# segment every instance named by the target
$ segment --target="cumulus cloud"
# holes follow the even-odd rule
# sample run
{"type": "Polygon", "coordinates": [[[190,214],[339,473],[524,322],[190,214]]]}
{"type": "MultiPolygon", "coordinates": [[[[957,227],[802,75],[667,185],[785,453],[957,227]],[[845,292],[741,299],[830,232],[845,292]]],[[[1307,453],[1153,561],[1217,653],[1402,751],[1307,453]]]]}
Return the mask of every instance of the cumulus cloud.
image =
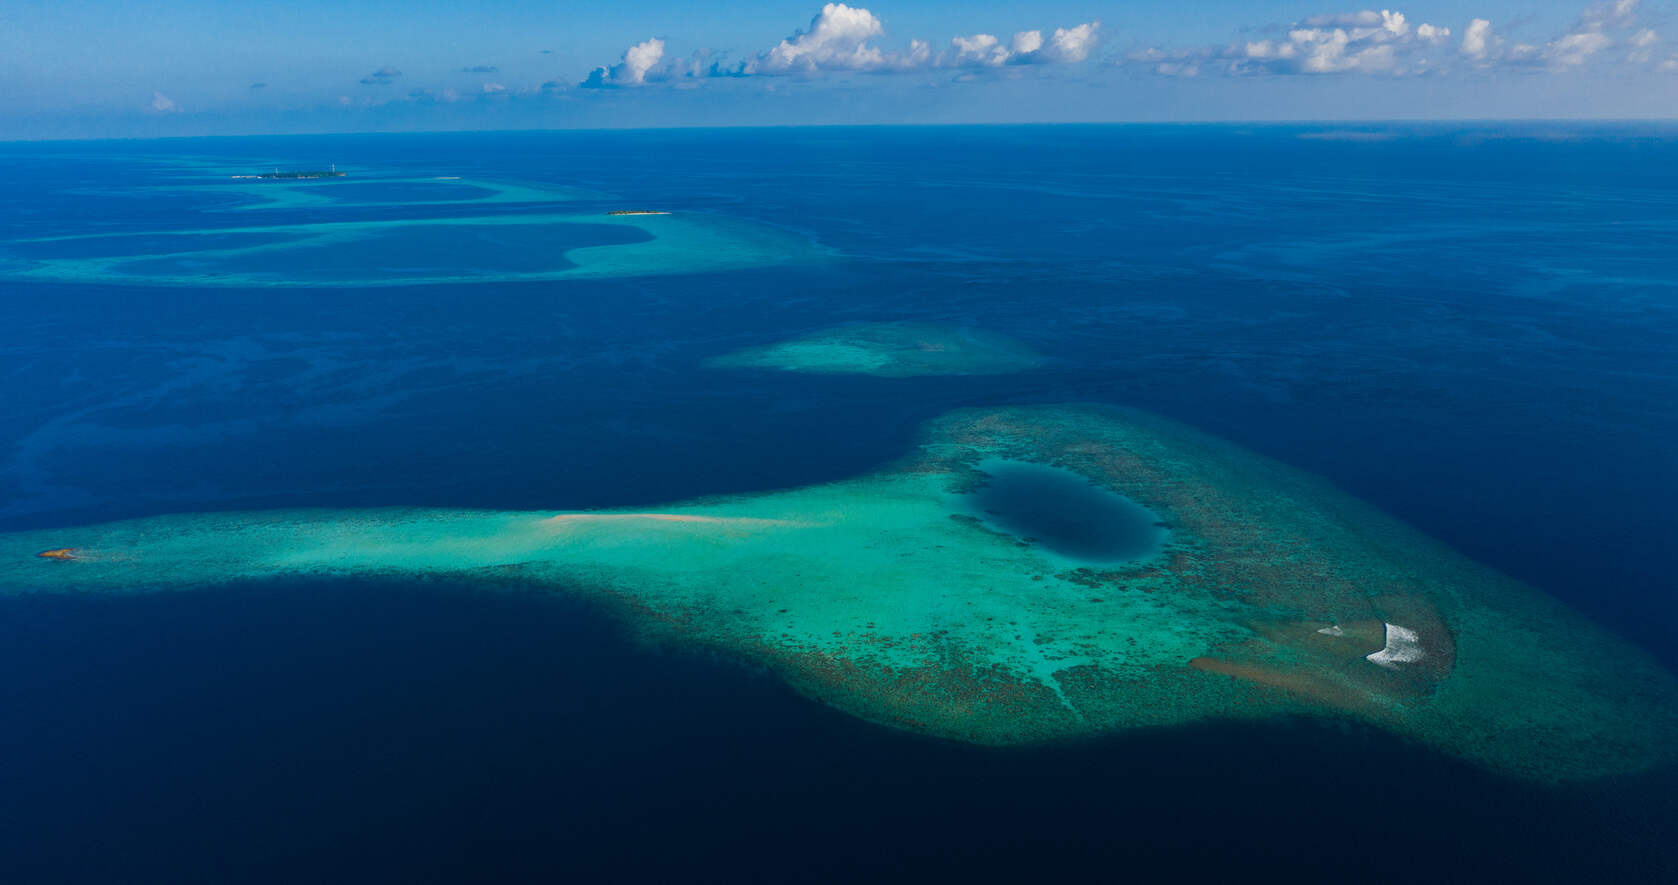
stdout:
{"type": "Polygon", "coordinates": [[[359,80],[362,85],[388,85],[403,75],[401,71],[392,66],[386,65],[359,80]]]}
{"type": "Polygon", "coordinates": [[[608,68],[597,68],[582,85],[596,87],[644,84],[647,72],[660,62],[666,49],[663,39],[653,38],[630,47],[624,54],[620,62],[608,68]]]}
{"type": "Polygon", "coordinates": [[[152,111],[159,113],[174,113],[182,111],[179,105],[171,99],[163,94],[159,91],[155,91],[149,106],[152,111]]]}
{"type": "Polygon", "coordinates": [[[884,33],[883,21],[866,9],[850,7],[842,3],[827,3],[812,20],[810,30],[796,32],[756,58],[743,63],[743,73],[812,73],[818,70],[870,70],[884,67],[888,61],[886,53],[868,42],[884,33]]]}
{"type": "MultiPolygon", "coordinates": [[[[707,64],[713,64],[709,50],[699,50],[688,57],[667,58],[665,54],[665,40],[658,38],[651,38],[628,48],[617,65],[595,69],[580,85],[585,88],[608,88],[631,87],[680,79],[700,77],[708,73],[707,64]]],[[[548,90],[548,83],[542,87],[548,90]]]]}
{"type": "Polygon", "coordinates": [[[1477,18],[1471,21],[1464,33],[1460,48],[1462,54],[1476,60],[1485,59],[1496,47],[1498,38],[1492,33],[1492,26],[1490,20],[1477,18]]]}
{"type": "Polygon", "coordinates": [[[1417,38],[1430,44],[1437,45],[1445,43],[1451,35],[1451,28],[1437,26],[1427,23],[1423,23],[1417,27],[1416,32],[1417,38]]]}
{"type": "Polygon", "coordinates": [[[826,72],[886,73],[923,71],[942,67],[961,68],[998,67],[1011,65],[1076,63],[1087,59],[1098,42],[1098,21],[1053,30],[1047,37],[1040,30],[1020,31],[1007,40],[983,33],[952,38],[946,49],[937,52],[929,41],[914,38],[902,49],[889,49],[880,44],[887,32],[884,21],[868,9],[840,3],[826,3],[806,28],[795,31],[774,46],[727,65],[703,50],[686,59],[665,59],[663,40],[655,39],[630,47],[618,65],[596,69],[582,85],[590,88],[637,85],[693,77],[740,77],[814,75],[826,72]]]}

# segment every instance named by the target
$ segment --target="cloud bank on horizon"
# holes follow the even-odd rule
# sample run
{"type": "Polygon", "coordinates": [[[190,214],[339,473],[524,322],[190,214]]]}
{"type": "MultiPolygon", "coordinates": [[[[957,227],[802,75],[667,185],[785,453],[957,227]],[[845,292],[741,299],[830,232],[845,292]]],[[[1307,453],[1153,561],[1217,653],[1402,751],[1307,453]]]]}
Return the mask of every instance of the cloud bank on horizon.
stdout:
{"type": "MultiPolygon", "coordinates": [[[[1402,76],[1504,67],[1563,72],[1607,59],[1678,73],[1678,59],[1655,30],[1642,24],[1641,0],[1601,0],[1586,7],[1566,31],[1540,43],[1508,40],[1486,18],[1474,17],[1456,27],[1426,22],[1413,23],[1402,11],[1383,9],[1314,15],[1286,26],[1280,36],[1209,46],[1148,45],[1108,58],[1108,64],[1172,77],[1316,74],[1374,74],[1402,76]]],[[[1019,31],[1006,40],[985,32],[953,37],[939,49],[923,39],[911,39],[903,49],[884,49],[885,21],[866,8],[828,2],[804,30],[798,30],[778,44],[729,64],[707,49],[682,57],[666,56],[667,39],[655,37],[629,47],[616,65],[598,67],[579,86],[586,88],[634,87],[718,77],[813,76],[829,72],[908,73],[947,69],[978,69],[1039,64],[1076,64],[1088,60],[1097,48],[1102,24],[1097,20],[1062,28],[1019,31]]]]}
{"type": "Polygon", "coordinates": [[[1400,76],[1502,67],[1565,71],[1617,54],[1623,63],[1650,65],[1666,71],[1678,70],[1678,57],[1659,58],[1662,37],[1652,28],[1641,26],[1640,0],[1602,0],[1589,5],[1566,31],[1542,43],[1512,42],[1497,33],[1489,19],[1473,17],[1454,40],[1452,28],[1423,22],[1413,26],[1402,12],[1366,10],[1347,14],[1314,16],[1293,24],[1282,38],[1239,42],[1226,45],[1181,48],[1149,47],[1128,53],[1114,63],[1140,67],[1165,76],[1193,77],[1205,72],[1232,75],[1369,73],[1400,76]]]}
{"type": "MultiPolygon", "coordinates": [[[[707,82],[853,80],[861,90],[860,76],[951,82],[1020,79],[1031,71],[1059,73],[1042,81],[1130,82],[1133,95],[1150,80],[1282,77],[1311,78],[1483,76],[1503,72],[1558,76],[1589,69],[1615,74],[1678,75],[1678,52],[1658,30],[1673,10],[1648,8],[1643,0],[1594,0],[1567,17],[1564,27],[1531,37],[1531,22],[1496,22],[1467,8],[1456,21],[1424,21],[1391,8],[1318,13],[1287,23],[1229,22],[1236,37],[1225,43],[1171,43],[1094,18],[1081,22],[1020,22],[1025,29],[1003,34],[952,28],[956,35],[936,40],[891,32],[888,20],[868,8],[828,1],[809,21],[774,44],[741,50],[688,49],[680,35],[652,36],[628,46],[614,63],[597,67],[579,82],[575,75],[546,78],[488,62],[494,59],[456,59],[424,68],[401,56],[355,60],[373,69],[341,95],[335,87],[322,100],[340,108],[476,102],[528,102],[579,97],[590,92],[700,87],[707,82]]],[[[213,102],[179,82],[161,83],[139,110],[150,115],[188,116],[173,97],[181,88],[194,113],[212,113],[213,102]]],[[[275,89],[256,84],[238,92],[251,102],[261,93],[296,95],[280,82],[275,89]]]]}
{"type": "Polygon", "coordinates": [[[696,78],[813,75],[829,72],[902,73],[941,68],[968,68],[1039,64],[1070,64],[1087,60],[1097,43],[1101,22],[1092,21],[1067,28],[1056,28],[1046,37],[1041,30],[1019,31],[1006,42],[991,34],[979,33],[951,38],[947,47],[935,50],[929,42],[915,38],[901,51],[884,49],[876,43],[885,33],[885,22],[868,9],[828,2],[812,20],[808,30],[798,30],[770,48],[730,64],[703,49],[686,58],[665,58],[666,40],[655,37],[629,47],[616,65],[598,67],[579,85],[586,88],[624,87],[696,78]]]}

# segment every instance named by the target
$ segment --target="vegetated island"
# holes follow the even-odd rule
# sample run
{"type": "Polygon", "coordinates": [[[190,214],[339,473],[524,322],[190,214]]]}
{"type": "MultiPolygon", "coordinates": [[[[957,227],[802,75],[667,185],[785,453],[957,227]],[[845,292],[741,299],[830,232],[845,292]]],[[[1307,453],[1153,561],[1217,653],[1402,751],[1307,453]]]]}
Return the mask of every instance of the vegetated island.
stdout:
{"type": "Polygon", "coordinates": [[[885,377],[1006,374],[1030,369],[1042,364],[1042,357],[1014,339],[996,333],[969,327],[922,323],[896,322],[855,324],[824,330],[783,342],[744,349],[707,360],[704,365],[713,368],[751,368],[826,374],[866,374],[885,377]]]}
{"type": "Polygon", "coordinates": [[[665,210],[635,209],[621,209],[619,210],[612,210],[604,213],[609,216],[625,216],[648,215],[666,215],[673,214],[669,211],[665,210]]]}
{"type": "Polygon", "coordinates": [[[335,165],[330,170],[310,170],[284,171],[277,169],[271,172],[243,175],[232,175],[232,179],[289,180],[340,178],[345,177],[347,173],[336,170],[335,165]]]}
{"type": "Polygon", "coordinates": [[[130,592],[201,588],[286,575],[450,576],[492,589],[521,585],[591,598],[651,637],[723,652],[771,669],[802,693],[860,717],[918,733],[986,745],[1017,745],[1217,719],[1312,716],[1361,721],[1495,771],[1549,782],[1610,777],[1671,765],[1678,756],[1678,681],[1647,654],[1541,593],[1499,575],[1310,475],[1173,422],[1126,409],[1065,405],[970,409],[937,418],[908,457],[866,476],[806,488],[725,496],[636,511],[307,510],[169,515],[87,527],[0,534],[0,592],[130,592]],[[1078,536],[1077,526],[1107,519],[1121,536],[1078,536]],[[70,552],[54,563],[37,558],[41,550],[70,552]]]}

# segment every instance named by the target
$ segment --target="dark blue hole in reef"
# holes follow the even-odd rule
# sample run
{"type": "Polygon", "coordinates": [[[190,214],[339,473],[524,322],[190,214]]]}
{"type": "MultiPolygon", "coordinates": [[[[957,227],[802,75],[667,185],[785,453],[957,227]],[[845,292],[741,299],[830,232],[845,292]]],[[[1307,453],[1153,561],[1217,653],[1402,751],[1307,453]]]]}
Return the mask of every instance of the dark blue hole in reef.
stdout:
{"type": "Polygon", "coordinates": [[[1166,534],[1158,516],[1134,501],[1096,485],[1075,472],[1045,465],[1000,459],[987,459],[976,466],[989,477],[984,485],[966,497],[973,513],[995,528],[1023,538],[1062,556],[1092,564],[1113,564],[1143,559],[1158,553],[1166,534]]]}

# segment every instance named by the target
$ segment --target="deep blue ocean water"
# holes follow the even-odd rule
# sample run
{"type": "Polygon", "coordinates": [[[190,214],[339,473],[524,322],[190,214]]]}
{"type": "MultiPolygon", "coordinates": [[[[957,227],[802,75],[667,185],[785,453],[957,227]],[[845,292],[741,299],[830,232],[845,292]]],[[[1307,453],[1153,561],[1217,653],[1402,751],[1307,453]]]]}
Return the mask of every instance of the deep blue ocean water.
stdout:
{"type": "MultiPolygon", "coordinates": [[[[832,251],[827,264],[608,279],[383,287],[234,288],[0,281],[0,531],[191,510],[404,505],[532,509],[627,506],[844,479],[905,453],[920,422],[957,406],[1027,402],[1110,401],[1167,415],[1309,471],[1577,608],[1678,670],[1678,407],[1678,128],[1503,126],[1327,127],[1021,127],[388,135],[0,145],[0,256],[48,257],[55,245],[8,246],[21,238],[144,232],[137,253],[164,249],[170,232],[278,224],[555,212],[553,204],[367,205],[404,196],[398,185],[371,182],[342,203],[234,212],[240,197],[179,189],[182,159],[255,169],[339,167],[586,189],[606,208],[653,206],[775,225],[832,251]],[[703,359],[850,321],[959,322],[1011,335],[1055,358],[1046,369],[1014,375],[909,379],[706,371],[703,359]]],[[[990,751],[888,731],[808,702],[754,670],[672,648],[645,648],[614,622],[569,601],[442,582],[284,581],[167,595],[0,599],[0,882],[714,880],[1080,877],[1284,881],[1672,881],[1678,868],[1678,772],[1558,789],[1505,780],[1362,728],[1310,722],[1208,726],[1030,750],[990,751]]],[[[415,261],[493,262],[480,238],[438,235],[415,261]]],[[[87,255],[132,247],[105,237],[87,255]]]]}

